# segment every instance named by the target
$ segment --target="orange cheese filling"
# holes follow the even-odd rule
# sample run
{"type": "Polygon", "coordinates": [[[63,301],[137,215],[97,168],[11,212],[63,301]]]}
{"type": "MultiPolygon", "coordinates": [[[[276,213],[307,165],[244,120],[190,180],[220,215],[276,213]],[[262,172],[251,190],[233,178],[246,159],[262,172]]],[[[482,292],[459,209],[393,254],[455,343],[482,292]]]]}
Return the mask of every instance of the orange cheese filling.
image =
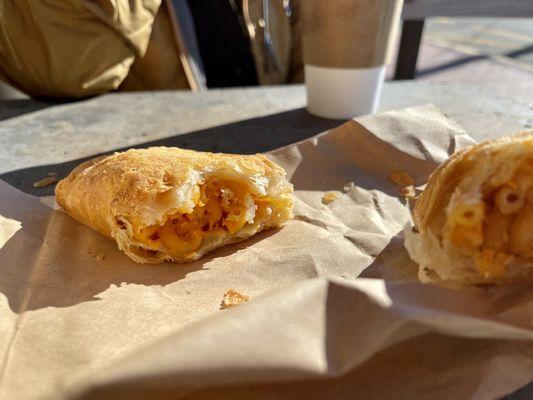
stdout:
{"type": "Polygon", "coordinates": [[[134,230],[134,238],[152,250],[159,250],[163,248],[171,255],[183,257],[198,250],[206,238],[216,236],[225,236],[232,235],[247,225],[254,224],[262,220],[269,203],[269,198],[251,195],[245,186],[234,181],[222,180],[212,180],[200,186],[200,192],[192,212],[188,213],[177,212],[167,215],[162,224],[150,226],[134,230]]]}
{"type": "Polygon", "coordinates": [[[485,277],[500,276],[505,274],[507,264],[517,257],[533,261],[533,172],[531,168],[533,160],[527,159],[508,182],[497,187],[491,187],[487,185],[483,189],[483,199],[478,202],[470,204],[460,204],[448,213],[447,221],[443,230],[443,238],[472,254],[479,273],[485,277]]]}

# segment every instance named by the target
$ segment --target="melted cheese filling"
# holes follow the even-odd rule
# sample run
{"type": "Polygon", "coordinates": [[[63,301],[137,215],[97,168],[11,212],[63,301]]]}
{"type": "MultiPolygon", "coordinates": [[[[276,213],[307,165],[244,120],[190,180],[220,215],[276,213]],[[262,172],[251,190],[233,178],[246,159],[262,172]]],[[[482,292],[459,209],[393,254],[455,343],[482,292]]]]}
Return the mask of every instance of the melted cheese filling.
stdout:
{"type": "Polygon", "coordinates": [[[199,194],[195,200],[195,206],[192,212],[188,213],[177,212],[167,215],[163,223],[134,230],[134,239],[143,244],[145,248],[155,251],[165,249],[171,256],[186,257],[200,248],[204,240],[218,236],[228,236],[234,234],[246,226],[260,223],[271,211],[269,204],[270,198],[251,195],[243,184],[233,181],[212,180],[200,186],[199,194]]]}
{"type": "Polygon", "coordinates": [[[514,174],[511,180],[497,187],[484,187],[482,200],[468,204],[459,204],[449,211],[443,233],[443,239],[452,243],[473,256],[478,272],[486,278],[503,275],[506,271],[506,266],[516,258],[533,261],[533,159],[526,160],[514,174]]]}

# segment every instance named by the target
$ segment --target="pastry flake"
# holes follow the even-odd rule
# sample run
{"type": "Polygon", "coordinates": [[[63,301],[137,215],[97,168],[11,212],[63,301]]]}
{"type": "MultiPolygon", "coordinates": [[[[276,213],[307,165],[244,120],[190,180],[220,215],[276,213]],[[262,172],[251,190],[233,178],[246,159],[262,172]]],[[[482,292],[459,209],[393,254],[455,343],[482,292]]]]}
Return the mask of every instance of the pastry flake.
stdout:
{"type": "Polygon", "coordinates": [[[326,205],[331,203],[338,199],[338,195],[336,192],[330,191],[325,193],[324,193],[322,197],[322,203],[326,205]]]}
{"type": "Polygon", "coordinates": [[[399,170],[394,170],[396,171],[392,171],[389,175],[389,180],[390,178],[391,182],[400,187],[414,186],[415,180],[414,182],[414,178],[405,171],[399,170]]]}
{"type": "Polygon", "coordinates": [[[233,289],[229,289],[224,295],[220,307],[221,310],[226,309],[246,302],[249,300],[249,296],[241,293],[233,289]]]}
{"type": "Polygon", "coordinates": [[[406,199],[414,199],[416,196],[416,192],[414,186],[410,185],[408,186],[406,186],[398,188],[398,194],[406,199]]]}
{"type": "Polygon", "coordinates": [[[58,180],[56,176],[51,175],[33,183],[33,187],[36,188],[41,188],[49,186],[57,182],[58,180]]]}

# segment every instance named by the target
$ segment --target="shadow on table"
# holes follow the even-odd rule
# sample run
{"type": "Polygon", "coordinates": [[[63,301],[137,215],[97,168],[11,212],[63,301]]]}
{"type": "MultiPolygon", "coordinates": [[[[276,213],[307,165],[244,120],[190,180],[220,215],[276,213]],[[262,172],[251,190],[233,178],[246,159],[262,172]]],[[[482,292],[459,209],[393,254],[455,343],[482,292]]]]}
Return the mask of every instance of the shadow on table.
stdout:
{"type": "Polygon", "coordinates": [[[153,146],[174,146],[202,151],[225,152],[239,154],[250,154],[268,151],[300,141],[337,126],[345,121],[325,119],[313,116],[302,108],[237,122],[200,130],[117,149],[62,163],[37,166],[8,172],[0,175],[0,179],[25,192],[37,196],[48,196],[53,194],[54,187],[34,188],[33,183],[43,179],[49,172],[56,172],[58,178],[63,178],[76,166],[82,162],[101,154],[107,154],[132,148],[145,148],[153,146]]]}
{"type": "Polygon", "coordinates": [[[52,106],[64,103],[64,102],[51,101],[47,100],[21,99],[15,99],[13,100],[6,100],[0,101],[0,121],[6,120],[30,113],[38,111],[52,106]]]}

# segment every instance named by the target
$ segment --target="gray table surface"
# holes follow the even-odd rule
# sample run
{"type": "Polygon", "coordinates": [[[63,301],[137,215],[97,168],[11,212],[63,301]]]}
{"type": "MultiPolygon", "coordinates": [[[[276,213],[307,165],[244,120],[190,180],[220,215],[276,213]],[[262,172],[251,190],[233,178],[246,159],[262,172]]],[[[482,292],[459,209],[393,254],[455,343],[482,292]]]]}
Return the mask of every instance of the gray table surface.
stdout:
{"type": "MultiPolygon", "coordinates": [[[[252,153],[266,151],[304,139],[338,125],[343,122],[314,117],[305,111],[305,89],[300,84],[288,86],[215,90],[199,93],[181,91],[165,92],[116,93],[64,104],[30,100],[0,101],[0,178],[25,191],[37,195],[52,195],[52,187],[38,189],[32,188],[32,183],[46,176],[48,172],[57,172],[59,177],[68,173],[81,159],[123,148],[156,145],[171,145],[196,149],[240,153],[252,153]]],[[[385,84],[380,111],[433,103],[462,125],[477,141],[525,129],[533,129],[533,105],[500,96],[477,87],[421,82],[395,82],[385,84]]],[[[515,400],[533,398],[533,384],[507,398],[515,400]]]]}

